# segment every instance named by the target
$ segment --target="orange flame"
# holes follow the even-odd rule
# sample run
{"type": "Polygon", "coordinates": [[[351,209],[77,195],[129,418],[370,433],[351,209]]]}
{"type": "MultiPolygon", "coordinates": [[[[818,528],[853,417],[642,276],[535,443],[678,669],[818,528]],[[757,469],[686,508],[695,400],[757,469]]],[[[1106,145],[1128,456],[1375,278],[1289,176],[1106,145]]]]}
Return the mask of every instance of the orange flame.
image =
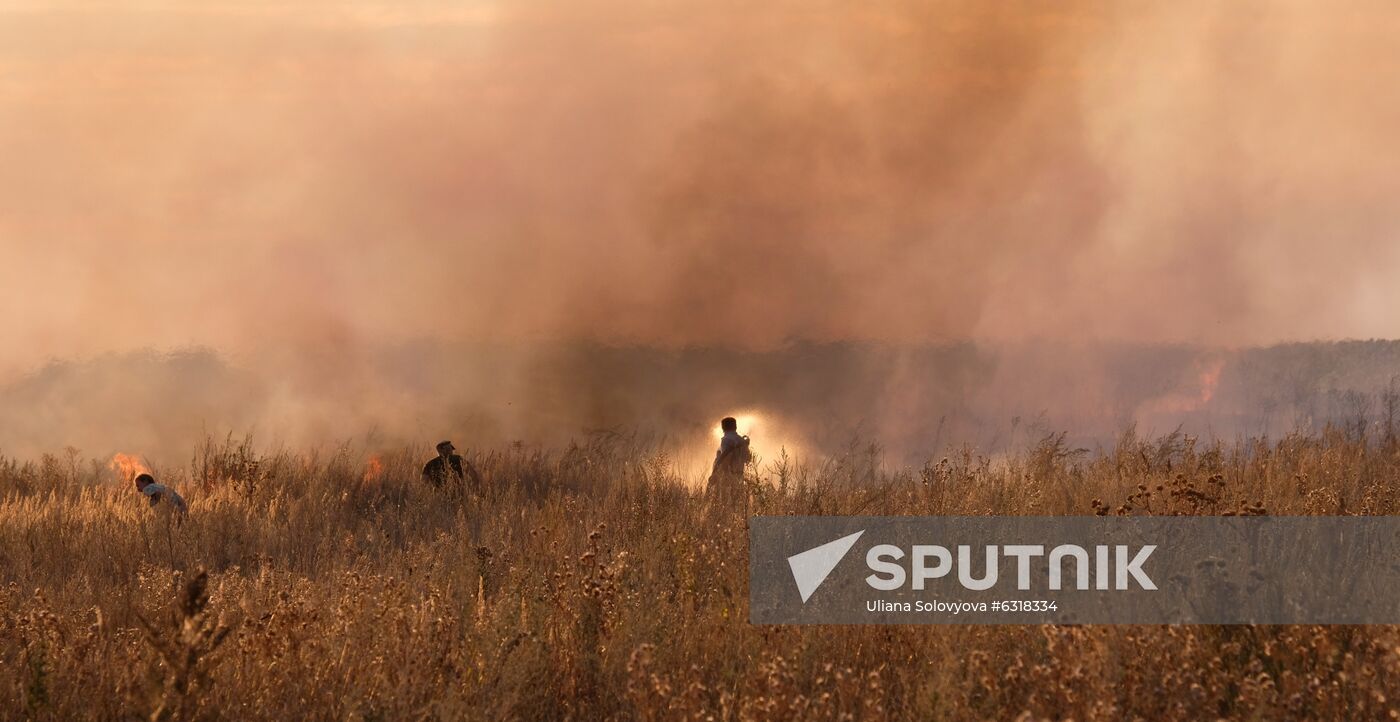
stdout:
{"type": "Polygon", "coordinates": [[[131,482],[140,473],[151,473],[149,466],[143,461],[134,455],[122,453],[115,453],[108,465],[110,469],[119,474],[123,481],[131,482]]]}
{"type": "Polygon", "coordinates": [[[1193,364],[1196,375],[1195,383],[1154,400],[1145,407],[1149,413],[1171,413],[1175,414],[1199,411],[1212,401],[1217,391],[1225,363],[1224,359],[1216,358],[1208,360],[1198,360],[1193,364]]]}
{"type": "Polygon", "coordinates": [[[1216,392],[1224,366],[1224,360],[1217,359],[1203,366],[1198,365],[1200,389],[1200,406],[1210,402],[1216,392]]]}
{"type": "Polygon", "coordinates": [[[382,458],[380,454],[373,454],[367,461],[365,470],[362,481],[367,484],[379,482],[382,478],[384,473],[384,466],[382,458]]]}

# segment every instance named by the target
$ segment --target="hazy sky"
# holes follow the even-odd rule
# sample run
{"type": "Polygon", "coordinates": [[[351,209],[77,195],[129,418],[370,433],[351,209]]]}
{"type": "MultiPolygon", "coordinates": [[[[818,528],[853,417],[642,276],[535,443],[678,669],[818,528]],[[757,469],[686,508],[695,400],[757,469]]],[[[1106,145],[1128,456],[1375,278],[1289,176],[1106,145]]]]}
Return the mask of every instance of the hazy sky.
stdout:
{"type": "Polygon", "coordinates": [[[1258,343],[1272,340],[1400,335],[1396,128],[1400,126],[1400,5],[1378,0],[1339,4],[1290,0],[1173,3],[638,0],[471,2],[250,2],[0,0],[0,315],[5,333],[0,375],[21,372],[43,358],[202,343],[226,349],[338,348],[415,338],[583,338],[622,342],[770,347],[792,339],[936,340],[1046,337],[1258,343]]]}

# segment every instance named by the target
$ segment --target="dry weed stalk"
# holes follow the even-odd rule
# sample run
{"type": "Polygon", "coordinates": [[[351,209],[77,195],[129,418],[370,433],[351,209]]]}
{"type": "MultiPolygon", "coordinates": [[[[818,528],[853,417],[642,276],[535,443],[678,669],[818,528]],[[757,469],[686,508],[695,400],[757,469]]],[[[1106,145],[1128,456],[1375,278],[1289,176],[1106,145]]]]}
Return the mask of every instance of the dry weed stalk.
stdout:
{"type": "Polygon", "coordinates": [[[173,719],[189,719],[197,702],[196,697],[201,686],[209,684],[210,657],[223,643],[232,630],[231,626],[213,618],[208,609],[208,575],[202,568],[183,588],[176,607],[169,615],[166,624],[154,624],[138,613],[135,617],[145,634],[145,640],[158,656],[161,668],[155,672],[162,681],[160,702],[148,717],[154,722],[173,719]]]}

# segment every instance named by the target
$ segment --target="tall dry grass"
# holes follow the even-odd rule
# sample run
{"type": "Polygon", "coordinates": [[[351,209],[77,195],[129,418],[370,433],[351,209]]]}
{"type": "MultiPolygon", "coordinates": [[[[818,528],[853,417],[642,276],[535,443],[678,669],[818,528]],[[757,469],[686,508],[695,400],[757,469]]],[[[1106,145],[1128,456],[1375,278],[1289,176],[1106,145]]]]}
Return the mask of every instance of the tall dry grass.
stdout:
{"type": "Polygon", "coordinates": [[[763,461],[746,506],[712,505],[676,477],[666,455],[630,437],[600,436],[556,454],[517,446],[477,453],[473,459],[489,483],[484,497],[433,491],[416,479],[424,449],[405,449],[373,459],[351,448],[316,454],[261,453],[245,442],[206,443],[187,467],[156,470],[191,502],[187,521],[152,511],[104,466],[71,452],[29,463],[0,459],[0,714],[7,718],[292,719],[298,718],[733,719],[1390,719],[1400,703],[1400,634],[1388,627],[754,627],[747,623],[746,518],[752,514],[1392,514],[1400,510],[1400,447],[1340,430],[1267,442],[1207,443],[1179,435],[1149,440],[1127,433],[1114,448],[1090,453],[1066,447],[1061,436],[996,462],[968,450],[917,468],[886,469],[877,447],[854,444],[838,456],[805,466],[785,459],[763,461]]]}

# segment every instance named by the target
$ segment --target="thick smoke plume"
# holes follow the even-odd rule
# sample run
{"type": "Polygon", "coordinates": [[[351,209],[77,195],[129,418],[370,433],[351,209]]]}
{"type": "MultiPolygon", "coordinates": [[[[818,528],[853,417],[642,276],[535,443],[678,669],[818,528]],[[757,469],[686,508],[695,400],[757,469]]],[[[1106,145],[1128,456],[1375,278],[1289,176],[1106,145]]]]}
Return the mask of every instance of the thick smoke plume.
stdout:
{"type": "MultiPolygon", "coordinates": [[[[558,344],[641,347],[639,359],[710,348],[733,354],[776,352],[803,344],[872,344],[870,363],[886,384],[852,384],[878,401],[871,434],[924,438],[930,408],[1012,408],[986,388],[1024,388],[1007,363],[953,378],[920,364],[918,347],[1041,343],[1070,346],[1032,406],[1051,404],[1068,376],[1120,407],[1139,403],[1101,376],[1108,347],[1127,342],[1227,348],[1297,339],[1395,336],[1399,172],[1389,158],[1400,102],[1393,48],[1400,8],[1375,0],[1335,8],[1298,0],[1106,6],[1102,3],[720,1],[210,3],[66,1],[9,3],[0,9],[0,309],[7,343],[0,352],[0,384],[32,406],[6,408],[0,449],[106,444],[46,423],[45,397],[87,399],[172,384],[164,365],[142,366],[142,349],[213,348],[228,356],[232,376],[191,372],[215,357],[188,351],[175,378],[223,385],[216,394],[170,393],[169,406],[123,401],[152,445],[181,437],[192,417],[216,427],[294,427],[311,439],[375,424],[403,436],[494,425],[506,436],[536,432],[552,408],[566,421],[616,419],[646,396],[568,362],[558,344]],[[87,378],[88,388],[38,386],[43,375],[87,378]],[[484,345],[501,350],[472,361],[442,350],[484,345]],[[542,367],[562,381],[538,390],[542,367]]],[[[718,411],[734,391],[774,384],[791,369],[723,391],[724,374],[664,395],[699,399],[663,413],[644,407],[637,418],[718,411]]],[[[1205,351],[1188,368],[1218,363],[1205,351]]]]}

